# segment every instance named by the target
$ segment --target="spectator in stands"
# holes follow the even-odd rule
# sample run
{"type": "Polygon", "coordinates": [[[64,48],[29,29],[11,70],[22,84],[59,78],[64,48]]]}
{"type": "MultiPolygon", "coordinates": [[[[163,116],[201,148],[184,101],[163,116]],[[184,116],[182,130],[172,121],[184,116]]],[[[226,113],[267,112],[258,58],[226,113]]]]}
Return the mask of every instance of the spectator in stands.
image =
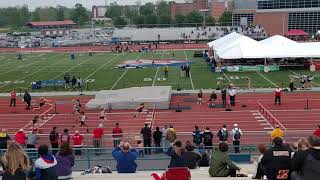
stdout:
{"type": "Polygon", "coordinates": [[[7,131],[6,129],[2,129],[1,133],[0,134],[0,150],[5,149],[7,149],[7,145],[8,141],[9,140],[11,139],[9,135],[8,136],[7,131]]]}
{"type": "Polygon", "coordinates": [[[162,132],[161,132],[159,127],[156,127],[156,131],[153,132],[153,138],[156,149],[155,153],[156,152],[157,153],[161,153],[161,149],[160,148],[161,146],[162,132]]]}
{"type": "Polygon", "coordinates": [[[4,172],[2,176],[2,180],[23,180],[27,179],[27,175],[26,172],[30,170],[29,165],[30,164],[29,159],[27,155],[19,144],[15,142],[12,142],[8,147],[8,149],[4,155],[1,159],[1,162],[4,172]]]}
{"type": "Polygon", "coordinates": [[[320,175],[320,137],[316,136],[309,136],[308,140],[311,146],[310,148],[305,150],[306,151],[297,152],[293,159],[292,168],[291,179],[294,180],[298,180],[300,179],[305,180],[309,180],[318,179],[320,175]]]}
{"type": "Polygon", "coordinates": [[[53,127],[53,128],[49,135],[49,138],[51,145],[52,150],[53,148],[52,153],[55,155],[58,150],[57,150],[59,147],[59,142],[58,144],[59,138],[59,133],[57,131],[57,127],[53,127]]]}
{"type": "Polygon", "coordinates": [[[58,179],[57,170],[57,161],[55,157],[51,154],[49,154],[49,147],[45,144],[38,146],[38,152],[39,158],[34,162],[36,178],[38,180],[56,180],[58,179]]]}
{"type": "Polygon", "coordinates": [[[15,141],[20,145],[23,147],[26,145],[26,141],[27,137],[26,137],[24,129],[20,129],[15,135],[15,141]]]}
{"type": "Polygon", "coordinates": [[[145,123],[145,126],[141,129],[141,133],[143,137],[143,141],[145,150],[145,153],[146,155],[151,154],[151,143],[152,133],[151,129],[148,124],[149,123],[145,123]]]}
{"type": "Polygon", "coordinates": [[[168,167],[168,168],[179,167],[187,167],[188,165],[186,161],[183,157],[184,153],[186,152],[182,145],[181,141],[176,141],[173,145],[169,147],[167,154],[171,157],[170,163],[168,167]]]}
{"type": "Polygon", "coordinates": [[[268,179],[288,179],[289,174],[291,167],[291,153],[288,149],[283,143],[283,139],[279,137],[275,137],[273,140],[273,147],[267,150],[261,160],[261,163],[263,167],[264,167],[266,171],[266,175],[268,179]]]}
{"type": "Polygon", "coordinates": [[[185,147],[186,151],[182,156],[182,157],[187,163],[188,168],[191,169],[196,169],[198,163],[201,158],[201,156],[199,152],[195,150],[195,148],[191,142],[189,141],[187,141],[185,147]]]}
{"type": "Polygon", "coordinates": [[[195,126],[195,130],[192,134],[193,138],[193,143],[197,146],[199,146],[202,142],[202,132],[200,131],[198,126],[195,126]]]}
{"type": "Polygon", "coordinates": [[[219,139],[220,143],[223,142],[227,143],[228,137],[228,132],[226,124],[223,124],[222,128],[218,131],[217,135],[219,139]]]}
{"type": "Polygon", "coordinates": [[[234,127],[232,131],[233,140],[233,144],[235,152],[236,153],[240,153],[240,139],[242,135],[243,135],[241,130],[238,126],[238,124],[234,124],[234,127]]]}
{"type": "Polygon", "coordinates": [[[161,140],[162,144],[163,152],[166,152],[167,150],[166,148],[170,147],[169,146],[169,142],[167,138],[168,127],[169,126],[165,125],[164,126],[162,129],[162,138],[161,140]]]}
{"type": "Polygon", "coordinates": [[[72,179],[72,168],[74,165],[74,156],[73,151],[70,146],[69,143],[62,143],[59,151],[56,156],[57,164],[57,169],[58,179],[72,179]]]}
{"type": "Polygon", "coordinates": [[[278,85],[275,90],[275,99],[274,104],[275,106],[278,102],[279,105],[281,105],[281,91],[282,91],[280,87],[278,85]]]}
{"type": "Polygon", "coordinates": [[[227,155],[228,147],[227,143],[223,142],[220,142],[218,150],[212,153],[210,166],[209,171],[209,175],[212,177],[226,177],[230,176],[232,177],[236,177],[236,171],[241,169],[237,166],[229,159],[228,153],[227,155]]]}
{"type": "Polygon", "coordinates": [[[123,132],[121,128],[119,127],[119,123],[116,123],[116,127],[114,129],[113,127],[112,135],[113,139],[113,143],[114,147],[118,147],[120,143],[120,139],[122,136],[123,132]]]}
{"type": "Polygon", "coordinates": [[[37,140],[41,138],[36,134],[36,132],[34,128],[31,133],[27,136],[27,148],[29,148],[34,149],[37,143],[37,140]]]}
{"type": "Polygon", "coordinates": [[[70,141],[70,137],[68,129],[64,129],[62,136],[61,134],[61,138],[60,141],[61,139],[61,144],[64,143],[68,143],[69,145],[70,141]]]}
{"type": "Polygon", "coordinates": [[[175,141],[177,137],[176,136],[176,132],[172,125],[170,125],[170,129],[169,127],[167,134],[167,139],[170,144],[173,144],[175,141]]]}
{"type": "Polygon", "coordinates": [[[14,89],[10,94],[10,106],[11,108],[13,104],[13,107],[16,107],[16,93],[14,89]]]}
{"type": "Polygon", "coordinates": [[[26,110],[29,110],[31,106],[31,99],[32,99],[30,94],[26,91],[25,90],[24,98],[25,99],[23,99],[26,104],[26,110]]]}
{"type": "Polygon", "coordinates": [[[206,149],[203,147],[202,147],[202,144],[199,146],[199,152],[201,156],[201,159],[199,160],[198,165],[200,167],[208,167],[210,166],[209,161],[209,155],[210,151],[207,149],[206,149]],[[203,150],[200,150],[201,147],[202,149],[203,148],[203,150]]]}
{"type": "Polygon", "coordinates": [[[205,148],[206,149],[212,149],[213,144],[212,142],[213,138],[213,134],[210,130],[209,127],[206,127],[206,129],[203,133],[202,136],[203,136],[203,140],[205,148]]]}
{"type": "Polygon", "coordinates": [[[259,179],[263,178],[264,174],[265,176],[265,171],[261,163],[261,160],[266,151],[266,146],[263,144],[259,144],[258,147],[258,149],[261,155],[256,159],[253,162],[253,163],[256,168],[254,173],[253,174],[253,179],[259,179]]]}
{"type": "Polygon", "coordinates": [[[231,83],[229,86],[228,92],[230,100],[230,104],[231,106],[235,106],[236,98],[236,91],[233,84],[231,83]]]}
{"type": "Polygon", "coordinates": [[[80,157],[82,153],[81,154],[81,149],[83,145],[83,142],[82,142],[84,138],[83,138],[82,134],[81,136],[79,132],[77,129],[72,137],[74,144],[75,154],[76,158],[80,158],[80,157]]]}
{"type": "Polygon", "coordinates": [[[300,138],[298,141],[298,151],[304,151],[310,148],[310,144],[307,139],[303,138],[300,138]]]}
{"type": "Polygon", "coordinates": [[[271,134],[271,138],[272,140],[276,138],[276,137],[280,137],[282,140],[284,138],[284,134],[279,125],[276,125],[274,130],[273,130],[271,134]]]}
{"type": "Polygon", "coordinates": [[[93,134],[93,145],[95,149],[96,155],[100,155],[98,147],[99,148],[101,148],[102,141],[102,137],[104,133],[103,130],[103,124],[99,124],[97,128],[94,129],[93,134]]]}
{"type": "Polygon", "coordinates": [[[137,157],[137,153],[136,149],[132,148],[130,144],[127,142],[124,143],[120,142],[120,145],[113,150],[112,154],[114,158],[117,162],[117,166],[116,166],[118,174],[119,173],[135,173],[136,171],[137,165],[135,161],[137,157]]]}
{"type": "MultiPolygon", "coordinates": [[[[312,134],[314,135],[320,137],[320,125],[318,125],[318,129],[312,134]]],[[[0,137],[1,137],[1,136],[0,135],[0,137]]]]}

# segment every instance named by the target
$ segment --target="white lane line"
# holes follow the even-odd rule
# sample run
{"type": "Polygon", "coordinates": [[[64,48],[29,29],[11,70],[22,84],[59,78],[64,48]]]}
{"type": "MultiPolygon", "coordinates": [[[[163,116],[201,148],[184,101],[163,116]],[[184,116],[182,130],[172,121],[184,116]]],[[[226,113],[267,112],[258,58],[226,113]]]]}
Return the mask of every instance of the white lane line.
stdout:
{"type": "MultiPolygon", "coordinates": [[[[70,71],[83,64],[91,60],[94,56],[90,57],[89,56],[88,60],[82,62],[76,65],[61,73],[50,79],[51,80],[53,80],[58,77],[65,74],[70,71]]],[[[101,55],[102,54],[97,54],[97,56],[101,55]]]]}
{"type": "Polygon", "coordinates": [[[157,67],[157,70],[154,77],[152,85],[153,87],[156,81],[157,75],[160,67],[157,67]]]}
{"type": "MultiPolygon", "coordinates": [[[[291,70],[289,70],[290,72],[300,77],[301,77],[301,75],[291,70]]],[[[316,83],[312,81],[310,82],[315,85],[320,86],[320,84],[316,83]]]]}
{"type": "MultiPolygon", "coordinates": [[[[190,79],[189,77],[191,84],[192,88],[194,91],[194,86],[192,78],[191,71],[189,71],[189,73],[190,79]]],[[[187,57],[185,49],[184,52],[185,59],[187,62],[187,57]]]]}
{"type": "Polygon", "coordinates": [[[124,73],[122,75],[114,84],[110,90],[113,90],[114,88],[122,78],[127,72],[129,69],[126,69],[124,73]]]}
{"type": "Polygon", "coordinates": [[[273,82],[268,78],[261,73],[257,71],[255,72],[258,74],[267,81],[275,87],[278,87],[276,86],[278,85],[273,82]]]}

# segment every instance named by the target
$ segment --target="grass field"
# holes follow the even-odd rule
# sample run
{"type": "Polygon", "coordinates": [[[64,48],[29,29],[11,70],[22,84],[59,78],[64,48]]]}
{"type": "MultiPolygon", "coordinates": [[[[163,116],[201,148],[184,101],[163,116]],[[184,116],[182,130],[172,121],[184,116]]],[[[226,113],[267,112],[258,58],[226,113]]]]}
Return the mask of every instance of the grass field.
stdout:
{"type": "MultiPolygon", "coordinates": [[[[205,89],[216,88],[217,84],[217,79],[221,78],[221,74],[217,73],[213,74],[210,70],[205,61],[201,58],[193,58],[194,51],[180,50],[175,52],[177,60],[191,60],[195,62],[191,67],[191,78],[180,78],[180,67],[169,67],[169,79],[163,80],[164,74],[161,68],[156,67],[141,69],[115,69],[114,66],[125,60],[152,59],[152,54],[158,59],[171,59],[171,51],[163,51],[144,53],[126,53],[122,54],[106,53],[96,53],[90,58],[87,53],[80,53],[76,54],[76,60],[69,60],[69,54],[65,53],[34,53],[24,54],[22,63],[16,60],[16,54],[0,54],[0,92],[9,92],[13,89],[24,91],[24,90],[39,91],[66,90],[61,87],[44,88],[39,90],[31,90],[31,82],[42,80],[62,80],[65,74],[68,73],[72,76],[80,77],[88,82],[85,89],[90,91],[99,90],[117,89],[138,86],[147,86],[170,85],[175,89],[179,86],[182,89],[205,89]]],[[[297,76],[310,73],[306,70],[296,70],[292,71],[283,71],[266,73],[260,72],[225,73],[224,83],[234,82],[239,88],[246,88],[247,84],[246,77],[250,77],[253,88],[262,88],[275,87],[276,85],[287,86],[290,80],[290,76],[297,76]]],[[[320,81],[319,77],[320,73],[316,72],[316,78],[313,82],[313,86],[317,87],[320,86],[320,81]]],[[[66,91],[79,91],[76,89],[69,89],[66,91]]]]}

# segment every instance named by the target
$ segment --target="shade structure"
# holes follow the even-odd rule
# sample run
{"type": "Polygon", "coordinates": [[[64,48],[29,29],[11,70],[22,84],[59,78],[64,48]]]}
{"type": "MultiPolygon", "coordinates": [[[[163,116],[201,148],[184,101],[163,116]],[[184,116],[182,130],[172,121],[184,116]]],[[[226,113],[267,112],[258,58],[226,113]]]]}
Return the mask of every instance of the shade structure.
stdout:
{"type": "Polygon", "coordinates": [[[305,31],[297,29],[293,29],[295,30],[291,30],[286,33],[287,36],[306,36],[309,34],[305,32],[305,31]]]}
{"type": "Polygon", "coordinates": [[[219,47],[222,47],[230,43],[243,36],[244,35],[239,34],[235,32],[233,32],[216,40],[212,41],[206,44],[209,46],[209,47],[215,49],[219,47]]]}

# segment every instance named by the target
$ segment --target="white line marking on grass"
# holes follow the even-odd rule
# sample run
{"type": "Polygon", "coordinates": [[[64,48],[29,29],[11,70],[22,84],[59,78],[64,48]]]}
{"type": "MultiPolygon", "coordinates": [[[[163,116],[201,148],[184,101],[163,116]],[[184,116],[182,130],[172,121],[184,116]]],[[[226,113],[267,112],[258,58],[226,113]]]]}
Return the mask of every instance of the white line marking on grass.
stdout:
{"type": "Polygon", "coordinates": [[[229,82],[232,82],[228,76],[227,75],[225,71],[224,73],[223,73],[226,78],[229,82]]]}
{"type": "Polygon", "coordinates": [[[152,85],[153,87],[156,81],[157,75],[160,67],[157,67],[157,70],[154,77],[152,85]]]}
{"type": "MultiPolygon", "coordinates": [[[[192,88],[194,91],[194,86],[191,73],[189,70],[190,79],[189,77],[191,84],[192,88]]],[[[184,49],[185,60],[187,61],[187,57],[186,52],[184,49]]]]}
{"type": "MultiPolygon", "coordinates": [[[[290,72],[300,77],[301,77],[301,75],[291,70],[289,70],[290,72]]],[[[310,82],[315,85],[320,86],[320,84],[316,83],[312,81],[310,82]]]]}
{"type": "Polygon", "coordinates": [[[278,87],[276,86],[278,85],[273,82],[268,78],[259,72],[257,71],[255,72],[258,74],[267,81],[275,87],[278,87]]]}
{"type": "Polygon", "coordinates": [[[110,90],[114,90],[113,89],[122,78],[127,72],[129,69],[126,69],[124,73],[122,75],[115,83],[110,90]]]}
{"type": "MultiPolygon", "coordinates": [[[[50,79],[51,80],[53,80],[58,77],[64,74],[65,74],[70,71],[83,64],[91,60],[94,56],[90,57],[89,56],[88,60],[82,62],[76,65],[61,73],[50,79]]],[[[98,56],[100,55],[99,53],[98,56]]]]}

